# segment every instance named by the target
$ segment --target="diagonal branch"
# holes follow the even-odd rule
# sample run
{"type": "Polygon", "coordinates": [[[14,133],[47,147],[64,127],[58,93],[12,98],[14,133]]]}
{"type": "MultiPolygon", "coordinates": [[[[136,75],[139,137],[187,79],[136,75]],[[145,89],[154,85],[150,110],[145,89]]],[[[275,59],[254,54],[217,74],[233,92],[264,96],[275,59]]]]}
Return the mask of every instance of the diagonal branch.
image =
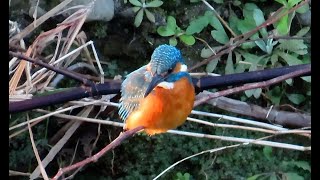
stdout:
{"type": "Polygon", "coordinates": [[[269,80],[256,83],[248,84],[241,86],[221,91],[207,95],[207,96],[200,99],[195,102],[194,107],[204,103],[211,99],[222,96],[224,96],[237,93],[243,91],[251,89],[262,88],[278,83],[287,79],[288,79],[299,76],[307,72],[311,71],[311,66],[308,67],[304,69],[289,73],[290,74],[283,75],[269,80]]]}
{"type": "Polygon", "coordinates": [[[131,130],[126,131],[122,133],[114,140],[109,144],[97,153],[94,155],[84,160],[67,167],[59,169],[59,170],[56,175],[52,178],[52,180],[56,180],[62,175],[65,173],[80,167],[82,167],[87,164],[91,162],[95,162],[103,155],[107,152],[113,149],[118,146],[125,140],[131,137],[138,132],[144,129],[143,125],[138,127],[131,130]]]}
{"type": "Polygon", "coordinates": [[[86,78],[80,77],[71,71],[66,70],[58,68],[43,62],[44,61],[38,60],[36,60],[27,56],[23,55],[23,54],[10,51],[9,50],[9,54],[20,59],[24,59],[25,60],[41,66],[46,68],[55,72],[71,78],[80,82],[84,84],[85,85],[90,86],[94,85],[94,83],[86,78]]]}

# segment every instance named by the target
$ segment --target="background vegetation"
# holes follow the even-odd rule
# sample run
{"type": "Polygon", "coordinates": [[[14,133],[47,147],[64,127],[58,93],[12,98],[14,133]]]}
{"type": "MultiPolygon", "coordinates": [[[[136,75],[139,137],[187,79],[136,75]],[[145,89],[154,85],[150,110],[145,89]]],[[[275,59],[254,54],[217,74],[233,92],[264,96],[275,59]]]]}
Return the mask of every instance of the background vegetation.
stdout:
{"type": "MultiPolygon", "coordinates": [[[[281,13],[285,13],[305,1],[297,0],[277,0],[273,1],[259,0],[244,1],[208,0],[214,10],[200,0],[181,1],[177,0],[159,1],[125,0],[120,2],[122,8],[109,23],[97,21],[85,23],[82,28],[88,40],[93,40],[99,56],[105,79],[113,79],[119,75],[123,77],[130,72],[147,63],[154,48],[160,44],[168,43],[181,49],[189,67],[193,66],[216,53],[219,48],[228,44],[235,36],[247,33],[263,23],[281,7],[281,13]],[[124,18],[120,15],[126,10],[132,10],[132,18],[124,18]],[[222,22],[216,14],[220,15],[222,22]]],[[[165,179],[176,179],[180,180],[199,179],[289,179],[293,180],[311,179],[310,151],[298,151],[266,146],[248,145],[212,153],[203,154],[180,163],[161,177],[165,179]]],[[[270,26],[265,26],[255,33],[244,43],[230,52],[192,71],[222,74],[229,74],[310,63],[310,38],[311,24],[303,19],[305,14],[312,10],[308,2],[300,8],[283,16],[270,26]]],[[[73,179],[151,179],[172,164],[184,158],[202,151],[230,145],[235,143],[216,140],[174,135],[168,133],[150,137],[142,133],[139,133],[99,159],[96,163],[92,163],[78,171],[73,179]]],[[[248,90],[228,97],[264,107],[272,107],[281,110],[311,114],[311,77],[302,77],[288,80],[268,88],[248,90]]],[[[59,168],[81,160],[96,152],[118,136],[122,128],[111,126],[102,126],[92,123],[83,123],[70,138],[46,169],[49,177],[53,177],[59,168]],[[101,133],[97,139],[97,132],[101,133]]],[[[38,164],[33,151],[28,130],[9,138],[9,170],[32,173],[38,164]]],[[[41,159],[45,157],[58,140],[56,136],[69,123],[61,118],[51,117],[32,127],[34,140],[41,159]]],[[[256,139],[268,135],[261,132],[255,132],[238,129],[216,128],[190,122],[186,122],[179,130],[218,135],[256,139]]],[[[296,144],[303,146],[310,146],[310,139],[294,134],[286,134],[273,137],[267,140],[296,144]]],[[[30,46],[42,30],[47,32],[64,18],[57,16],[51,18],[29,36],[25,37],[25,45],[30,46]]],[[[32,119],[44,114],[34,111],[11,114],[9,121],[9,127],[26,121],[27,114],[32,119]]],[[[207,104],[194,108],[197,110],[217,113],[251,119],[207,104]]],[[[95,118],[120,122],[117,113],[117,109],[108,107],[95,118]]],[[[54,89],[73,87],[80,84],[69,79],[62,79],[54,89]]],[[[33,19],[21,15],[11,10],[10,18],[21,19],[22,24],[32,23],[33,19]]],[[[222,119],[191,115],[213,123],[239,124],[222,119]]],[[[55,46],[47,45],[40,56],[45,57],[54,52],[55,46]]],[[[83,53],[66,67],[76,64],[86,57],[83,53]]],[[[46,90],[33,90],[29,94],[46,95],[46,90]]],[[[90,69],[82,68],[78,72],[84,74],[94,74],[90,69]]],[[[95,107],[88,116],[93,117],[100,111],[99,107],[95,107]]],[[[83,113],[82,109],[78,108],[69,113],[74,115],[83,113]]],[[[9,176],[13,179],[29,179],[28,176],[9,176]]],[[[55,105],[44,109],[54,111],[62,105],[55,105]]],[[[80,45],[76,43],[71,46],[70,51],[80,45]]],[[[57,3],[51,2],[48,6],[54,7],[57,3]]],[[[215,92],[219,89],[212,89],[211,92],[215,92]]]]}

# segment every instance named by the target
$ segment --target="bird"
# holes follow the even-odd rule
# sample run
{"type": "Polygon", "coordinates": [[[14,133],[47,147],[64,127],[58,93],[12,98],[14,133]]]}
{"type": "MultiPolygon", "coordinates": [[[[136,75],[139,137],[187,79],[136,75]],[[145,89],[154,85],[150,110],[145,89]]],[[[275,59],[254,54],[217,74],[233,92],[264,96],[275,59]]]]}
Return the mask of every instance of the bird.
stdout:
{"type": "Polygon", "coordinates": [[[143,126],[146,133],[151,136],[157,134],[164,133],[171,129],[174,129],[183,124],[188,116],[192,111],[195,98],[195,91],[190,74],[187,71],[187,66],[179,49],[170,45],[164,44],[157,47],[152,53],[150,62],[127,75],[121,86],[121,97],[119,101],[119,109],[118,113],[120,117],[125,123],[124,130],[130,130],[140,126],[143,126]]]}

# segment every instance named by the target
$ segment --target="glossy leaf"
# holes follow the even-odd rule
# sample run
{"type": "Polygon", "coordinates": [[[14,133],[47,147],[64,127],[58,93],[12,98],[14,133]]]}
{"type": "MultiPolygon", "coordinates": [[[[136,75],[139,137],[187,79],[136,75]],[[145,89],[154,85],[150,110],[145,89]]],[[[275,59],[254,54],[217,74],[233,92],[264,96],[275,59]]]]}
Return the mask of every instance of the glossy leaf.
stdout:
{"type": "Polygon", "coordinates": [[[137,28],[138,27],[140,26],[143,19],[143,15],[144,13],[143,9],[140,9],[137,14],[135,18],[134,24],[137,28]]]}
{"type": "Polygon", "coordinates": [[[280,52],[278,53],[280,57],[284,59],[287,64],[291,66],[294,65],[304,64],[303,63],[301,60],[294,56],[290,54],[282,52],[280,52]]]}
{"type": "Polygon", "coordinates": [[[228,56],[225,68],[225,74],[233,74],[234,72],[234,67],[232,57],[232,53],[231,51],[228,55],[228,56]]]}
{"type": "Polygon", "coordinates": [[[289,172],[282,174],[284,175],[286,180],[304,180],[304,177],[301,176],[294,172],[289,172]]]}
{"type": "Polygon", "coordinates": [[[301,37],[305,35],[309,32],[310,28],[309,26],[305,27],[302,27],[304,28],[300,29],[296,35],[297,37],[301,37]]]}
{"type": "Polygon", "coordinates": [[[132,7],[133,12],[137,13],[141,8],[142,7],[132,7]]]}
{"type": "Polygon", "coordinates": [[[286,95],[291,102],[297,105],[298,105],[304,101],[305,101],[305,96],[301,94],[286,94],[286,95]]]}
{"type": "Polygon", "coordinates": [[[224,44],[228,42],[229,42],[229,38],[224,31],[218,30],[212,30],[211,32],[211,36],[218,42],[222,44],[224,44]]]}
{"type": "Polygon", "coordinates": [[[309,3],[305,4],[296,10],[296,12],[302,14],[307,12],[310,8],[309,4],[307,4],[309,3]]]}
{"type": "Polygon", "coordinates": [[[145,12],[147,17],[151,22],[155,23],[155,17],[149,10],[145,9],[145,12]]]}
{"type": "Polygon", "coordinates": [[[208,18],[205,16],[200,16],[200,17],[190,22],[190,24],[187,28],[186,30],[186,34],[191,35],[195,33],[200,33],[209,23],[208,18]]]}
{"type": "Polygon", "coordinates": [[[188,35],[184,34],[184,35],[179,36],[179,39],[183,42],[188,45],[193,45],[195,43],[195,39],[192,35],[188,35]]]}
{"type": "Polygon", "coordinates": [[[206,67],[206,72],[208,73],[212,73],[215,69],[217,65],[220,60],[220,58],[216,58],[218,59],[215,59],[209,62],[206,67]]]}
{"type": "Polygon", "coordinates": [[[136,0],[129,0],[129,2],[133,5],[142,7],[142,3],[140,1],[136,0]]]}
{"type": "Polygon", "coordinates": [[[163,2],[159,0],[155,0],[146,4],[146,7],[160,7],[163,3],[163,2]]]}
{"type": "Polygon", "coordinates": [[[302,1],[300,0],[288,0],[288,5],[290,8],[294,6],[300,2],[302,1]]]}
{"type": "Polygon", "coordinates": [[[169,44],[173,46],[176,46],[177,44],[177,39],[175,37],[171,37],[169,40],[169,44]]]}

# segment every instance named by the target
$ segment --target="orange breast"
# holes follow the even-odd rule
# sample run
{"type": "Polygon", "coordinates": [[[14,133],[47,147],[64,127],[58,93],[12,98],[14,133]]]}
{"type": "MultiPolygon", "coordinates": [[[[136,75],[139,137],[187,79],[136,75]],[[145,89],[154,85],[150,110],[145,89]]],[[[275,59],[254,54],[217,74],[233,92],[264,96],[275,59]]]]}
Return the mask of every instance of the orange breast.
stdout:
{"type": "Polygon", "coordinates": [[[138,109],[130,114],[126,121],[125,129],[132,129],[139,126],[144,126],[147,134],[152,135],[165,132],[170,129],[173,129],[183,124],[190,113],[193,107],[195,97],[195,93],[193,85],[189,81],[186,77],[182,77],[179,81],[175,82],[173,89],[165,89],[160,87],[156,87],[154,91],[150,93],[147,97],[142,100],[138,109]]]}

